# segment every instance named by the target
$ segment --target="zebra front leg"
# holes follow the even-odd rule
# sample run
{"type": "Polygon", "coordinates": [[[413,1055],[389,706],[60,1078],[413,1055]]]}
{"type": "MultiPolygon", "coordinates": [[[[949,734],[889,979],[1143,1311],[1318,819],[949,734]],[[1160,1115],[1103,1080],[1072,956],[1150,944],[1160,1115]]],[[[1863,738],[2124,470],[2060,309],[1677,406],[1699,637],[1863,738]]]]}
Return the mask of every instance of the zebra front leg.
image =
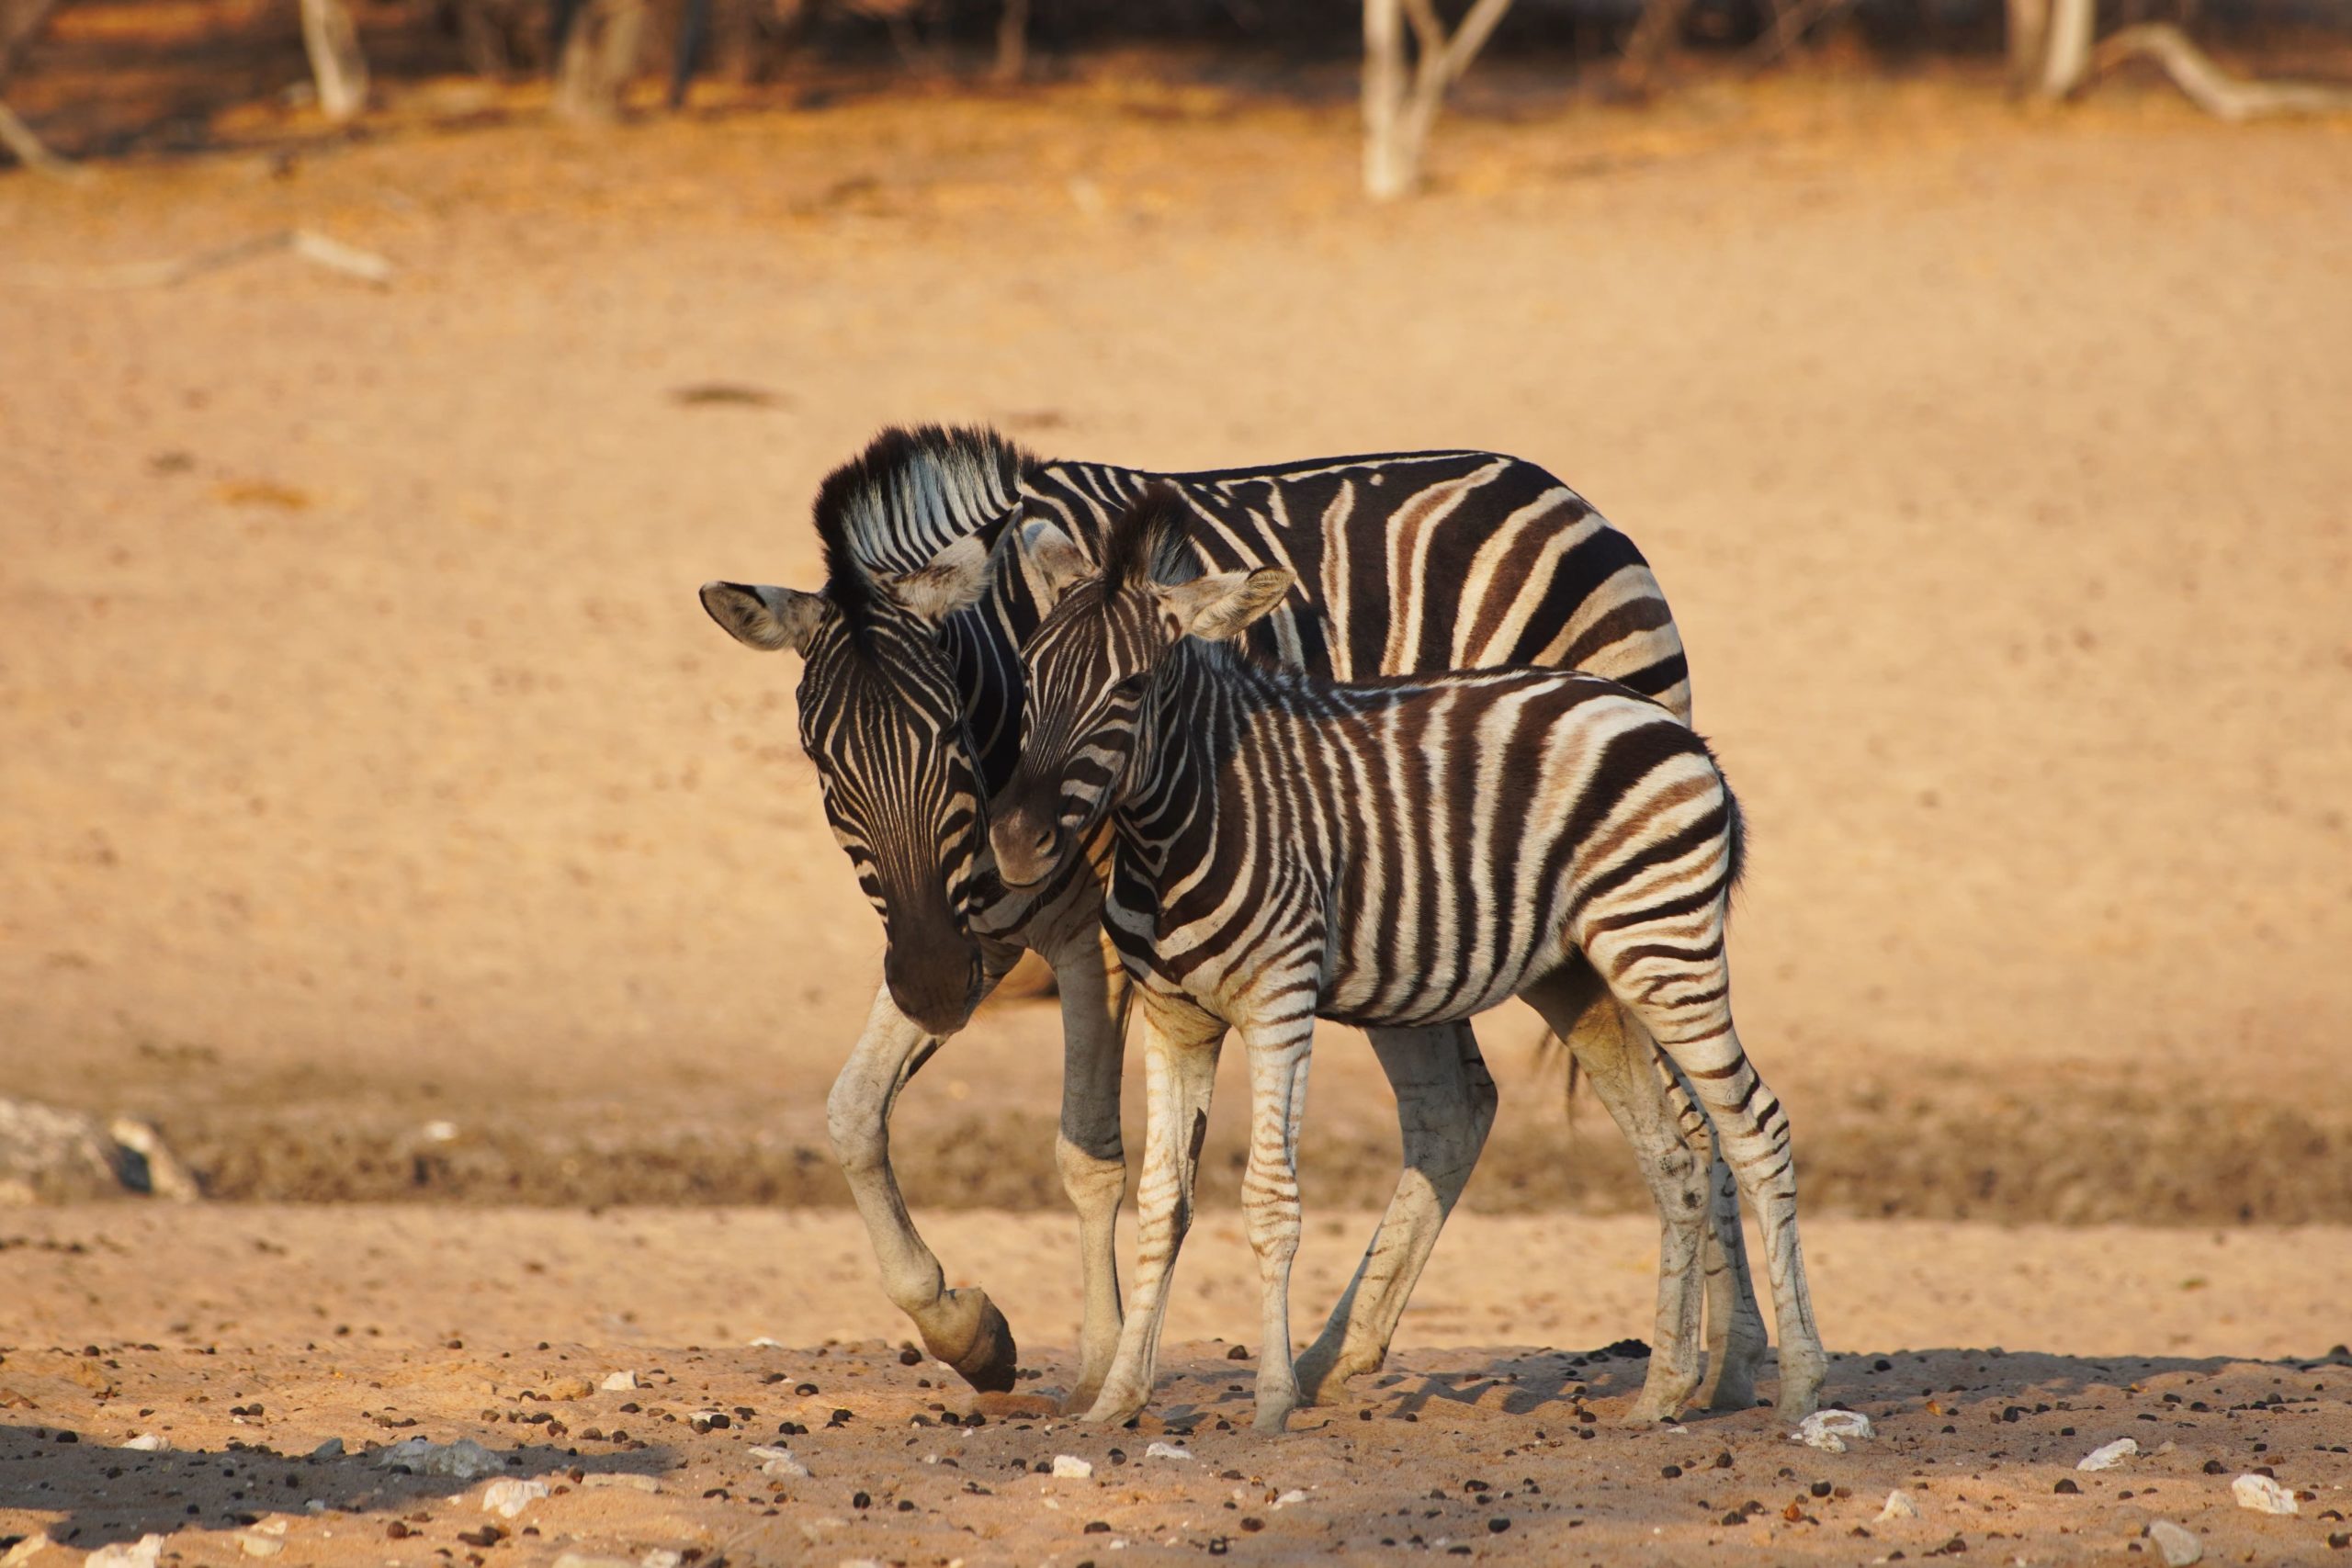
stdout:
{"type": "Polygon", "coordinates": [[[1065,1079],[1057,1157],[1064,1186],[1080,1219],[1083,1302],[1080,1377],[1064,1403],[1065,1414],[1079,1415],[1092,1407],[1118,1348],[1122,1321],[1115,1246],[1118,1210],[1126,1190],[1126,1171],[1120,1121],[1124,1010],[1128,982],[1115,951],[1103,937],[1098,917],[1082,935],[1054,956],[1065,1033],[1065,1079]]]}
{"type": "Polygon", "coordinates": [[[1675,1418],[1700,1383],[1698,1354],[1702,1323],[1702,1255],[1705,1243],[1709,1197],[1701,1163],[1685,1143],[1653,1060],[1655,1048],[1640,1024],[1611,1004],[1597,973],[1578,961],[1556,970],[1521,993],[1565,1043],[1631,1145],[1658,1213],[1661,1241],[1653,1348],[1643,1390],[1623,1420],[1630,1426],[1675,1418]]]}
{"type": "Polygon", "coordinates": [[[1338,1401],[1348,1381],[1382,1366],[1398,1322],[1443,1225],[1474,1168],[1495,1118],[1498,1098],[1468,1022],[1421,1030],[1371,1030],[1368,1036],[1396,1096],[1404,1168],[1386,1212],[1359,1268],[1317,1338],[1297,1359],[1299,1399],[1309,1405],[1338,1401]]]}
{"type": "Polygon", "coordinates": [[[1095,1401],[1083,1418],[1090,1423],[1119,1425],[1139,1414],[1149,1399],[1166,1304],[1166,1285],[1193,1216],[1195,1179],[1226,1025],[1193,1004],[1138,987],[1136,996],[1146,1073],[1146,1145],[1138,1189],[1136,1269],[1115,1354],[1095,1401]]]}
{"type": "Polygon", "coordinates": [[[1738,1182],[1723,1155],[1721,1139],[1697,1101],[1695,1091],[1669,1055],[1661,1050],[1654,1055],[1686,1143],[1696,1153],[1703,1150],[1709,1164],[1708,1183],[1713,1195],[1709,1232],[1704,1256],[1704,1286],[1708,1370],[1694,1397],[1703,1406],[1719,1413],[1751,1408],[1756,1402],[1755,1379],[1770,1343],[1752,1282],[1740,1213],[1738,1182]]]}
{"type": "Polygon", "coordinates": [[[1250,1140],[1242,1191],[1247,1233],[1260,1265],[1262,1333],[1253,1427],[1261,1432],[1282,1432],[1300,1397],[1289,1332],[1288,1294],[1292,1267],[1300,1238],[1301,1213],[1296,1171],[1297,1137],[1304,1111],[1314,1022],[1311,997],[1293,987],[1279,1005],[1300,1010],[1279,1017],[1252,1020],[1243,1025],[1252,1087],[1250,1140]]]}
{"type": "MultiPolygon", "coordinates": [[[[900,1012],[885,986],[878,991],[865,1031],[828,1096],[828,1127],[836,1156],[876,1252],[885,1292],[896,1305],[912,1318],[929,1352],[980,1391],[1007,1391],[1013,1387],[1017,1351],[1013,1336],[1001,1314],[978,1287],[947,1291],[938,1259],[913,1227],[889,1159],[888,1122],[897,1096],[942,1043],[900,1012]]],[[[1010,964],[989,956],[986,985],[991,990],[1010,964]]]]}

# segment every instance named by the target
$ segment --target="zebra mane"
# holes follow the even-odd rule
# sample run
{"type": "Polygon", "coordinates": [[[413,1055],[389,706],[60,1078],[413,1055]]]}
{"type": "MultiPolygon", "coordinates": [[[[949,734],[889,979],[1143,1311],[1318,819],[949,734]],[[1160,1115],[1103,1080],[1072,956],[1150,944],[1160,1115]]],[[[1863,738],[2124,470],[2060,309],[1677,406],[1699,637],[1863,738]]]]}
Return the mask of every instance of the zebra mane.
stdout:
{"type": "Polygon", "coordinates": [[[885,428],[861,454],[834,469],[820,485],[814,505],[814,521],[822,547],[827,576],[825,592],[854,633],[870,622],[877,598],[875,575],[918,571],[942,549],[1009,513],[1016,503],[1021,473],[1035,460],[1008,438],[989,428],[922,426],[885,428]]]}
{"type": "Polygon", "coordinates": [[[1113,522],[1104,544],[1102,591],[1106,599],[1135,583],[1147,581],[1172,585],[1199,575],[1197,558],[1191,547],[1195,513],[1173,484],[1156,482],[1113,522]]]}

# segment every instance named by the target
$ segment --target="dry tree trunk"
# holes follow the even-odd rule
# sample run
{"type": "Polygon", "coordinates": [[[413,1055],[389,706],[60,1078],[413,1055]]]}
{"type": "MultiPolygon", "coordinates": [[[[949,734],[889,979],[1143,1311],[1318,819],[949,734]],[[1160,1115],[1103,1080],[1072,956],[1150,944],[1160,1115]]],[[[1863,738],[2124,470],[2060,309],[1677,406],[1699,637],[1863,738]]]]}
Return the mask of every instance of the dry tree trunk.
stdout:
{"type": "Polygon", "coordinates": [[[1476,0],[1461,23],[1449,37],[1431,0],[1364,0],[1365,56],[1363,94],[1365,128],[1364,178],[1367,194],[1385,201],[1408,193],[1418,182],[1421,159],[1447,89],[1463,75],[1510,6],[1510,0],[1476,0]],[[1418,51],[1408,83],[1400,20],[1410,19],[1418,51]]]}
{"type": "Polygon", "coordinates": [[[2069,96],[2082,80],[2088,67],[2096,19],[2096,0],[2051,0],[2041,65],[2036,95],[2045,100],[2054,101],[2069,96]]]}
{"type": "Polygon", "coordinates": [[[1003,0],[996,42],[996,52],[992,76],[1001,85],[1019,82],[1025,73],[1030,0],[1003,0]]]}
{"type": "Polygon", "coordinates": [[[341,122],[356,117],[365,106],[368,89],[368,72],[359,44],[356,28],[345,0],[299,0],[302,30],[322,110],[331,120],[341,122]]]}
{"type": "Polygon", "coordinates": [[[622,89],[637,67],[646,15],[645,0],[589,0],[580,8],[564,38],[554,101],[555,112],[563,118],[582,123],[607,123],[618,116],[622,89]]]}
{"type": "Polygon", "coordinates": [[[1623,91],[1637,96],[1646,94],[1657,67],[1678,39],[1694,0],[1645,0],[1627,41],[1619,69],[1619,85],[1623,91]]]}
{"type": "Polygon", "coordinates": [[[2033,90],[2049,33],[2051,0],[2006,0],[2007,51],[2011,93],[2022,96],[2033,90]]]}

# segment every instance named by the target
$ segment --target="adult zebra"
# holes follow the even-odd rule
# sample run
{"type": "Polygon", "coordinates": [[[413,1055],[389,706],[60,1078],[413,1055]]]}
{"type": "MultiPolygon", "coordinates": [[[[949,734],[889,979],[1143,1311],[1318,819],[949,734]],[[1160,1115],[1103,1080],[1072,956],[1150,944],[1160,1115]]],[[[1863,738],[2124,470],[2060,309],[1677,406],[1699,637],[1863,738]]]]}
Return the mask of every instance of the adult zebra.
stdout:
{"type": "MultiPolygon", "coordinates": [[[[1764,1231],[1782,1343],[1780,1411],[1785,1420],[1810,1415],[1827,1363],[1814,1326],[1797,1233],[1792,1140],[1787,1116],[1746,1056],[1733,1022],[1724,931],[1742,855],[1739,809],[1705,743],[1674,716],[1621,684],[1576,671],[1499,669],[1346,682],[1238,659],[1229,641],[1272,609],[1292,585],[1281,567],[1203,574],[1188,540],[1194,520],[1180,496],[1159,487],[1119,520],[1099,570],[1065,551],[1060,599],[1023,648],[1028,701],[1019,767],[995,802],[990,841],[1008,884],[1039,884],[1107,820],[1116,839],[1104,920],[1138,985],[1149,1096],[1135,1316],[1089,1420],[1125,1422],[1148,1399],[1169,1271],[1185,1233],[1218,1051],[1229,1027],[1242,1034],[1252,1080],[1251,1143],[1243,1189],[1248,1234],[1261,1264],[1264,1318],[1256,1426],[1280,1431],[1297,1399],[1288,1331],[1288,1277],[1301,1232],[1295,1151],[1316,1019],[1399,1029],[1464,1020],[1517,994],[1566,1033],[1591,1003],[1596,976],[1650,1042],[1697,1083],[1764,1231]]],[[[1662,1286],[1696,1312],[1702,1215],[1697,1204],[1668,1221],[1662,1286]]],[[[1699,1381],[1690,1344],[1665,1341],[1653,1355],[1687,1393],[1699,1381]]]]}
{"type": "MultiPolygon", "coordinates": [[[[887,1294],[914,1320],[929,1349],[978,1388],[1010,1387],[1015,1351],[1009,1327],[980,1289],[947,1291],[937,1259],[912,1226],[888,1161],[888,1120],[898,1094],[1027,947],[1048,958],[1060,982],[1066,1074],[1057,1163],[1081,1223],[1083,1371],[1069,1404],[1088,1408],[1117,1348],[1120,1318],[1114,1225],[1126,1179],[1118,1122],[1123,973],[1101,930],[1100,867],[1075,856],[1039,886],[1010,893],[984,863],[987,800],[1013,773],[1023,703],[1017,649],[1039,620],[1039,552],[1099,557],[1111,521],[1154,482],[1168,482],[1202,521],[1193,543],[1207,570],[1282,566],[1298,584],[1293,597],[1250,633],[1258,657],[1337,677],[1511,663],[1568,665],[1614,676],[1687,716],[1688,674],[1671,615],[1640,552],[1573,492],[1534,465],[1489,453],[1455,451],[1326,459],[1270,468],[1160,476],[1103,465],[1035,460],[990,430],[888,430],[821,485],[814,507],[828,572],[821,592],[713,581],[701,593],[713,620],[750,647],[801,652],[800,738],[820,775],[827,818],[886,925],[885,984],[828,1100],[829,1133],[876,1251],[887,1294]]],[[[1438,1031],[1372,1031],[1374,1048],[1396,1089],[1407,1172],[1349,1290],[1300,1369],[1310,1399],[1379,1364],[1412,1284],[1482,1145],[1494,1111],[1494,1089],[1466,1024],[1438,1031]]],[[[1664,1222],[1691,1201],[1684,1141],[1707,1135],[1688,1098],[1670,1107],[1661,1070],[1602,1007],[1581,1021],[1569,1043],[1636,1151],[1664,1222]]],[[[1730,1174],[1715,1160],[1708,1275],[1715,1403],[1744,1405],[1764,1340],[1741,1247],[1730,1174]]],[[[1635,1416],[1661,1416],[1670,1390],[1655,1371],[1635,1416]]]]}

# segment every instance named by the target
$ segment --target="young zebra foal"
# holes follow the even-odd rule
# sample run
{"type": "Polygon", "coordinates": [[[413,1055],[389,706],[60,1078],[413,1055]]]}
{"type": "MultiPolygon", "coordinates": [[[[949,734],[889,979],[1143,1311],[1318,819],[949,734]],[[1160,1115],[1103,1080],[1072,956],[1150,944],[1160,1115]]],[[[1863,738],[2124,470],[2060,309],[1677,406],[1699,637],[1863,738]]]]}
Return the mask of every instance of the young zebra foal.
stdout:
{"type": "MultiPolygon", "coordinates": [[[[1149,493],[1114,527],[1101,574],[1073,578],[1023,651],[1028,694],[1019,769],[991,806],[991,841],[1001,874],[1014,886],[1041,881],[1111,813],[1117,849],[1104,919],[1141,999],[1149,1116],[1139,1197],[1139,1265],[1117,1353],[1089,1420],[1124,1422],[1148,1402],[1171,1264],[1186,1229],[1217,1052],[1228,1025],[1239,1030],[1249,1055],[1253,1106],[1244,1196],[1248,1233],[1261,1265],[1264,1318],[1256,1426],[1279,1430],[1297,1401],[1287,1314],[1288,1275],[1301,1229],[1295,1156],[1314,1020],[1405,1028],[1462,1020],[1520,994],[1564,1033],[1600,982],[1696,1088],[1764,1234],[1781,1343],[1781,1414],[1793,1419],[1812,1411],[1826,1367],[1802,1270],[1789,1121],[1744,1055],[1731,1021],[1723,935],[1740,852],[1738,810],[1705,744],[1656,704],[1607,680],[1549,670],[1508,670],[1338,682],[1247,663],[1226,641],[1276,606],[1293,581],[1282,569],[1199,576],[1184,537],[1191,512],[1165,491],[1149,493]]],[[[1668,1254],[1693,1255],[1705,1213],[1668,1217],[1668,1254]]]]}

